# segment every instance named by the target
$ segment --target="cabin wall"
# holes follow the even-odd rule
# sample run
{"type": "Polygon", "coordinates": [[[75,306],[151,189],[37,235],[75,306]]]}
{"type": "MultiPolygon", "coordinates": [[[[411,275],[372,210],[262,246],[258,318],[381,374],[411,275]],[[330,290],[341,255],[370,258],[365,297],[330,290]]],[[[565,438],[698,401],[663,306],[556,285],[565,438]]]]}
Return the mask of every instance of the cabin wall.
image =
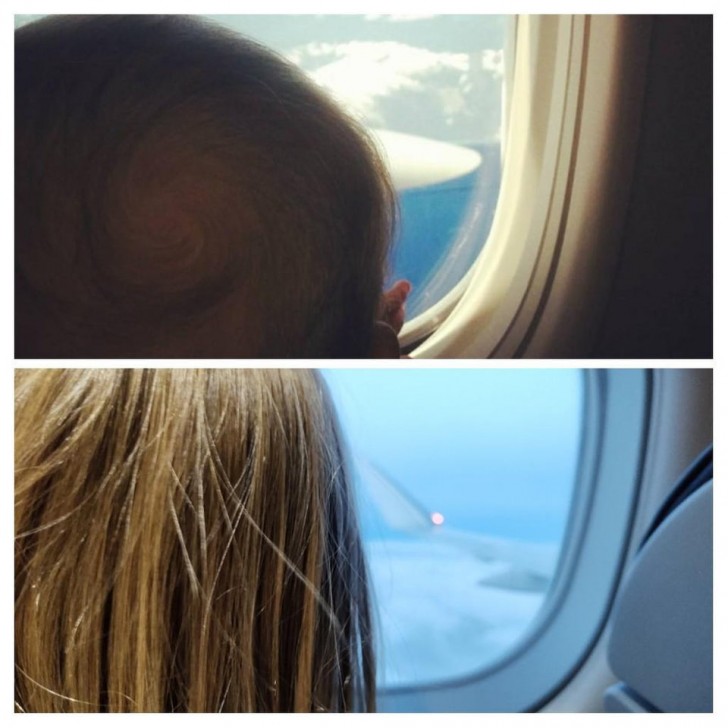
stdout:
{"type": "Polygon", "coordinates": [[[713,241],[712,218],[712,16],[654,16],[653,28],[640,138],[618,269],[593,356],[603,358],[712,358],[712,253],[713,241]]]}

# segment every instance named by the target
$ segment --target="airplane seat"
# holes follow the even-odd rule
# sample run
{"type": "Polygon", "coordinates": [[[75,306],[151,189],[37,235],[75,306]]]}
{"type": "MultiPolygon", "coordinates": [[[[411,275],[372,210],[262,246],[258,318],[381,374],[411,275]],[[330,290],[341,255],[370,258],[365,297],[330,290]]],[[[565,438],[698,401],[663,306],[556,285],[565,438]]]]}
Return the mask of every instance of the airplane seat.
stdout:
{"type": "Polygon", "coordinates": [[[659,510],[639,548],[617,596],[608,643],[608,657],[611,669],[620,682],[605,690],[604,704],[606,712],[712,712],[713,659],[712,654],[713,593],[712,574],[713,545],[712,538],[712,448],[708,448],[691,466],[659,510]]]}

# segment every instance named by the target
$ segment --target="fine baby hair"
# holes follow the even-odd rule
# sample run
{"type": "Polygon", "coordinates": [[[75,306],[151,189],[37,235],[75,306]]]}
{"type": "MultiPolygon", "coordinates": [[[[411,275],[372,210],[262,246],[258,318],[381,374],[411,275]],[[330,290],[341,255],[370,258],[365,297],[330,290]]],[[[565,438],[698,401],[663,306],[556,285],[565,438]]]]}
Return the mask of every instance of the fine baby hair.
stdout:
{"type": "Polygon", "coordinates": [[[366,571],[345,456],[333,406],[320,376],[307,370],[145,370],[18,370],[16,374],[15,609],[15,710],[26,712],[102,712],[329,711],[373,710],[375,673],[366,571]]]}
{"type": "Polygon", "coordinates": [[[15,31],[16,355],[22,358],[109,357],[360,357],[370,355],[396,212],[395,195],[380,155],[364,131],[295,66],[259,44],[200,18],[183,16],[105,15],[97,16],[50,16],[15,31]]]}

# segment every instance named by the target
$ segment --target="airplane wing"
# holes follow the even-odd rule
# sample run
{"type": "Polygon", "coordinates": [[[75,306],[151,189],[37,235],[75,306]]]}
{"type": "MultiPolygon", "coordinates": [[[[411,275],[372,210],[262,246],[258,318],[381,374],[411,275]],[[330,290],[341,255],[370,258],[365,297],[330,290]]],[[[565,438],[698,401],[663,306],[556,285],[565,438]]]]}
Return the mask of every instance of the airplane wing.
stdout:
{"type": "Polygon", "coordinates": [[[358,485],[362,492],[359,497],[366,505],[375,509],[380,520],[395,533],[436,540],[440,543],[453,546],[474,556],[491,567],[479,582],[482,586],[490,586],[513,590],[532,591],[546,591],[556,568],[558,556],[558,544],[536,543],[490,536],[454,529],[446,525],[446,516],[438,512],[430,511],[378,467],[365,458],[357,457],[355,461],[358,485]]]}
{"type": "Polygon", "coordinates": [[[482,155],[476,150],[450,143],[442,142],[418,136],[381,129],[372,129],[371,132],[379,144],[396,188],[400,192],[406,189],[442,183],[469,174],[479,167],[482,161],[482,155]]]}

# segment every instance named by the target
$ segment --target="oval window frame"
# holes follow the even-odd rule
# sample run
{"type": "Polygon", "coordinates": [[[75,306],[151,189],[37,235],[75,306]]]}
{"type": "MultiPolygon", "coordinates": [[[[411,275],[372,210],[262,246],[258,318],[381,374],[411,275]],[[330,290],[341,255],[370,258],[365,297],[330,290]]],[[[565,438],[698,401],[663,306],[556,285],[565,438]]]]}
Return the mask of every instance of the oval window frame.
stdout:
{"type": "Polygon", "coordinates": [[[386,712],[520,712],[536,710],[556,694],[587,657],[604,628],[626,556],[643,473],[645,445],[647,441],[653,376],[650,371],[621,369],[617,370],[585,370],[583,435],[576,487],[555,579],[539,614],[527,633],[512,650],[482,672],[468,678],[406,688],[381,689],[378,693],[378,710],[386,712]]]}

